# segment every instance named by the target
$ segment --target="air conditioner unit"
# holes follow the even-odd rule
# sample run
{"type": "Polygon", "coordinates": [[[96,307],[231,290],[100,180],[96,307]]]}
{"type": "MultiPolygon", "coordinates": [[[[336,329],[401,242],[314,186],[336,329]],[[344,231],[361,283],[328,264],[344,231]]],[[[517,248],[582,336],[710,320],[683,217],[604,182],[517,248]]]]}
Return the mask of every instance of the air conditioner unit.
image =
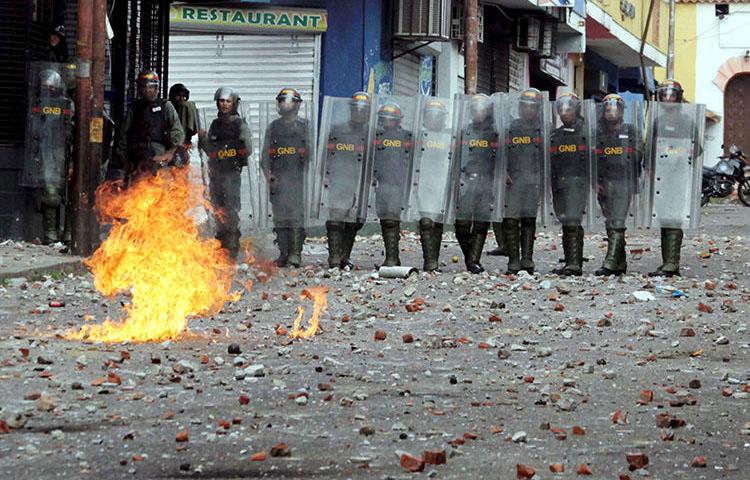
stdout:
{"type": "Polygon", "coordinates": [[[394,37],[412,40],[449,41],[451,37],[451,17],[450,0],[395,0],[394,5],[394,37]]]}
{"type": "Polygon", "coordinates": [[[543,30],[542,29],[542,20],[535,16],[520,16],[517,21],[517,35],[515,48],[519,51],[534,53],[538,53],[540,49],[543,30]]]}
{"type": "MultiPolygon", "coordinates": [[[[452,3],[451,10],[450,39],[464,41],[464,7],[462,3],[456,1],[452,3]]],[[[477,41],[482,44],[484,40],[484,6],[479,4],[477,12],[477,41]]]]}

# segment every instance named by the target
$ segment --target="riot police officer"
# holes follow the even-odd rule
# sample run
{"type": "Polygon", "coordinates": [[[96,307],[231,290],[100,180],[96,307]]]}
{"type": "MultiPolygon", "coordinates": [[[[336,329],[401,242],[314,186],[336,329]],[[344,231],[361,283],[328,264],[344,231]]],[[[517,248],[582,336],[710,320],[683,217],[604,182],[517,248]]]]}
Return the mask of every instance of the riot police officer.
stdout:
{"type": "Polygon", "coordinates": [[[377,215],[380,220],[381,229],[385,248],[385,259],[381,266],[399,266],[400,219],[406,202],[406,189],[409,183],[408,179],[411,169],[412,133],[404,129],[401,124],[403,116],[400,106],[394,102],[388,101],[380,107],[377,114],[378,124],[375,136],[373,158],[377,215]]]}
{"type": "Polygon", "coordinates": [[[177,113],[184,132],[184,147],[189,150],[192,138],[198,133],[198,115],[195,103],[189,100],[190,96],[190,92],[184,84],[180,83],[176,83],[170,87],[168,97],[175,109],[177,113]]]}
{"type": "Polygon", "coordinates": [[[237,258],[240,238],[239,221],[239,212],[241,201],[241,172],[252,152],[252,142],[249,129],[245,121],[238,113],[240,98],[234,89],[227,87],[220,87],[215,93],[214,97],[218,111],[218,118],[212,121],[208,132],[199,132],[199,145],[206,153],[208,157],[209,186],[211,202],[214,208],[217,227],[216,237],[232,258],[237,258]]]}
{"type": "Polygon", "coordinates": [[[597,121],[596,132],[595,158],[597,175],[596,182],[597,199],[605,219],[608,248],[602,267],[595,271],[596,275],[604,276],[625,274],[626,270],[625,238],[626,226],[632,199],[636,193],[638,172],[640,168],[637,152],[639,147],[635,126],[624,122],[625,102],[621,96],[616,94],[606,95],[600,107],[601,113],[597,121]]]}
{"type": "Polygon", "coordinates": [[[354,268],[350,259],[356,235],[364,224],[363,203],[368,200],[362,197],[361,192],[366,190],[364,185],[359,184],[358,179],[369,181],[361,170],[368,168],[366,162],[369,138],[369,123],[371,103],[371,97],[367,92],[360,91],[353,94],[349,101],[348,122],[332,125],[328,138],[325,160],[329,206],[327,212],[326,229],[329,254],[328,263],[331,268],[354,268]]]}
{"type": "Polygon", "coordinates": [[[534,271],[533,253],[536,225],[536,219],[541,197],[541,177],[545,153],[542,135],[543,107],[544,96],[539,90],[532,88],[522,91],[518,98],[518,116],[511,121],[506,141],[507,149],[507,171],[505,205],[505,217],[502,223],[503,244],[508,258],[507,274],[515,274],[524,269],[531,275],[534,271]]]}
{"type": "Polygon", "coordinates": [[[140,73],[137,78],[138,98],[131,106],[126,114],[120,133],[116,154],[121,160],[130,176],[147,171],[153,171],[157,168],[170,164],[177,148],[183,144],[185,136],[180,120],[172,103],[158,96],[159,76],[153,71],[147,70],[140,73]]]}
{"type": "Polygon", "coordinates": [[[280,117],[272,121],[265,132],[261,161],[261,168],[268,182],[273,213],[274,228],[280,253],[275,262],[279,267],[285,267],[289,264],[298,268],[301,263],[301,253],[305,238],[304,222],[305,182],[305,173],[309,164],[308,123],[304,120],[299,118],[298,113],[303,100],[300,93],[292,88],[283,88],[276,97],[277,109],[280,117]]]}
{"type": "MultiPolygon", "coordinates": [[[[659,115],[655,120],[655,125],[650,133],[661,139],[669,141],[678,141],[687,145],[695,140],[695,144],[691,152],[682,151],[677,155],[692,156],[692,162],[702,154],[701,143],[703,139],[698,138],[696,119],[684,113],[680,105],[683,99],[683,89],[680,83],[671,78],[659,84],[656,92],[659,115]]],[[[660,220],[662,264],[654,271],[649,273],[649,276],[660,276],[671,277],[680,275],[680,254],[684,233],[678,222],[666,221],[660,220]]],[[[668,156],[673,154],[669,152],[659,151],[660,146],[656,146],[654,151],[655,161],[659,163],[659,156],[663,155],[668,156]]],[[[680,202],[686,200],[678,194],[674,200],[667,198],[665,203],[680,202]]],[[[677,187],[683,192],[689,189],[689,185],[681,185],[677,187]]],[[[671,206],[676,211],[684,206],[676,204],[671,206]]],[[[669,210],[669,205],[663,205],[662,208],[669,210]]],[[[684,165],[690,165],[690,162],[683,162],[684,165]]],[[[680,149],[672,148],[675,152],[680,149]]]]}
{"type": "Polygon", "coordinates": [[[565,93],[556,100],[555,109],[561,123],[550,135],[551,171],[551,182],[553,206],[556,217],[562,225],[562,240],[565,263],[563,267],[553,270],[555,274],[566,276],[580,276],[582,272],[584,230],[582,224],[586,209],[589,192],[588,167],[588,140],[582,114],[582,103],[574,93],[565,93]]]}
{"type": "Polygon", "coordinates": [[[428,272],[439,270],[439,256],[445,219],[450,198],[450,182],[453,141],[449,120],[449,111],[445,100],[437,98],[429,98],[425,103],[423,110],[423,125],[418,147],[415,151],[421,160],[418,166],[418,180],[415,191],[419,225],[420,240],[423,252],[423,270],[428,272]]]}
{"type": "Polygon", "coordinates": [[[485,270],[480,262],[481,255],[489,226],[496,194],[495,175],[498,140],[498,134],[494,124],[492,102],[486,94],[477,94],[470,98],[470,122],[460,131],[460,141],[459,156],[460,174],[455,225],[455,235],[463,253],[467,270],[475,275],[485,270]]]}
{"type": "MultiPolygon", "coordinates": [[[[39,189],[44,234],[43,243],[48,244],[59,241],[59,232],[61,211],[68,186],[69,155],[72,138],[73,112],[73,101],[65,95],[65,86],[62,76],[52,66],[57,64],[43,64],[35,79],[35,90],[32,94],[29,109],[29,117],[26,154],[22,184],[39,189]]],[[[69,241],[70,233],[70,212],[66,211],[63,241],[69,241]]]]}

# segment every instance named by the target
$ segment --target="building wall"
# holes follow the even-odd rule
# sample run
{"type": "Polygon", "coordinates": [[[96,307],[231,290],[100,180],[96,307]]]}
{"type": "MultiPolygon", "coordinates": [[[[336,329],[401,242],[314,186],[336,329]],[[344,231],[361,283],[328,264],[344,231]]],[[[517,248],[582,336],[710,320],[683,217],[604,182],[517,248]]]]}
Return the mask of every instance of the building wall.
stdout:
{"type": "MultiPolygon", "coordinates": [[[[625,16],[620,9],[620,1],[606,0],[589,0],[603,10],[612,17],[613,21],[624,28],[637,37],[641,39],[651,0],[626,0],[635,7],[635,16],[632,18],[625,16]]],[[[668,28],[668,4],[659,0],[654,0],[656,1],[652,15],[651,24],[647,38],[647,42],[665,54],[667,50],[668,28]]]]}
{"type": "Polygon", "coordinates": [[[706,126],[704,152],[704,164],[713,164],[721,153],[721,146],[723,142],[724,93],[713,81],[722,65],[732,57],[743,56],[750,48],[750,36],[746,33],[750,22],[750,4],[730,4],[730,14],[723,19],[715,17],[715,4],[679,4],[676,26],[675,43],[675,75],[686,89],[686,98],[692,102],[705,104],[707,108],[722,117],[719,123],[708,122],[706,126]]]}

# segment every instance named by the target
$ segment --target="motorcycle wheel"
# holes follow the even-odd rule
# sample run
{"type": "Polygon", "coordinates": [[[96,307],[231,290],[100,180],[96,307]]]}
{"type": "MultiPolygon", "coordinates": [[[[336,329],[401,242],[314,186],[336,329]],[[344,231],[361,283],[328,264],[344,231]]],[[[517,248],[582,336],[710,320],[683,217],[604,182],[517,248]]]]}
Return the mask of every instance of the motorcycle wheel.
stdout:
{"type": "Polygon", "coordinates": [[[739,182],[737,189],[738,196],[741,202],[746,206],[750,206],[750,179],[747,178],[739,182]]]}
{"type": "Polygon", "coordinates": [[[701,195],[700,206],[703,207],[708,204],[710,200],[710,196],[708,194],[702,193],[701,195]]]}

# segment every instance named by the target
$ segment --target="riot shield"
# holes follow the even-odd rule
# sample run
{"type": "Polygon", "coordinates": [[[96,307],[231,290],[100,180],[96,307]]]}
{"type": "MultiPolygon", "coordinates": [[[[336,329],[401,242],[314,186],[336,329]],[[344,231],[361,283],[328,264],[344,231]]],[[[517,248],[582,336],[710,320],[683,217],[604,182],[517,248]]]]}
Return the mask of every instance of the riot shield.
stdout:
{"type": "Polygon", "coordinates": [[[593,172],[591,154],[592,141],[589,100],[581,101],[576,99],[572,103],[559,100],[550,103],[552,122],[551,126],[549,167],[545,173],[545,226],[582,226],[587,229],[590,225],[594,206],[593,172]]]}
{"type": "Polygon", "coordinates": [[[379,220],[407,220],[407,208],[411,190],[414,152],[414,134],[418,117],[420,97],[414,96],[401,96],[379,95],[373,100],[377,109],[372,146],[372,181],[368,201],[368,219],[372,221],[379,220]]]}
{"type": "Polygon", "coordinates": [[[454,186],[453,207],[455,221],[499,222],[502,218],[502,212],[505,183],[505,170],[499,150],[499,133],[503,128],[498,124],[494,112],[500,105],[500,97],[487,98],[488,105],[481,101],[477,102],[475,96],[456,94],[455,107],[458,111],[456,158],[453,176],[454,186]]]}
{"type": "Polygon", "coordinates": [[[455,158],[455,134],[458,117],[453,99],[445,98],[427,98],[422,103],[417,120],[412,171],[412,187],[409,199],[408,217],[409,221],[418,221],[424,217],[438,223],[448,223],[452,221],[451,201],[453,196],[454,184],[452,177],[455,158]]]}
{"type": "MultiPolygon", "coordinates": [[[[220,117],[216,108],[202,108],[198,110],[199,123],[198,144],[201,159],[200,174],[206,189],[207,198],[213,207],[214,211],[212,216],[216,226],[217,236],[221,236],[225,230],[231,230],[233,235],[239,231],[240,226],[246,227],[248,218],[252,219],[258,214],[257,202],[249,201],[243,194],[242,171],[253,169],[249,156],[253,149],[253,141],[242,104],[241,102],[236,114],[220,117]]],[[[250,200],[258,198],[257,194],[250,193],[250,200]]]]}
{"type": "Polygon", "coordinates": [[[256,184],[253,193],[257,191],[256,204],[257,211],[252,226],[262,231],[269,231],[275,227],[306,227],[309,223],[312,202],[310,188],[311,184],[312,160],[315,150],[313,127],[311,121],[311,105],[306,102],[300,103],[298,111],[280,115],[276,100],[260,103],[259,116],[259,130],[262,141],[259,151],[259,162],[251,162],[250,174],[256,184]]]}
{"type": "Polygon", "coordinates": [[[26,140],[24,166],[20,181],[21,185],[32,187],[43,187],[59,189],[65,185],[66,174],[71,151],[74,106],[69,93],[69,86],[73,85],[75,73],[75,65],[49,62],[30,62],[28,73],[28,102],[26,126],[26,140]]]}
{"type": "Polygon", "coordinates": [[[592,138],[593,158],[592,171],[596,196],[593,228],[619,229],[636,228],[640,203],[639,196],[642,187],[643,157],[643,118],[642,103],[638,101],[624,101],[620,104],[590,103],[588,116],[592,119],[592,138]]]}
{"type": "Polygon", "coordinates": [[[705,106],[700,104],[687,104],[655,102],[650,104],[648,149],[649,155],[646,172],[648,188],[644,192],[648,215],[646,226],[651,227],[694,229],[699,225],[704,123],[705,113],[705,106]]]}
{"type": "Polygon", "coordinates": [[[315,170],[314,212],[313,217],[325,221],[362,222],[366,219],[371,176],[371,157],[376,109],[373,105],[347,98],[335,97],[325,97],[321,116],[318,154],[316,159],[315,170]]]}
{"type": "Polygon", "coordinates": [[[500,119],[498,123],[503,127],[501,138],[501,157],[506,166],[503,217],[516,219],[525,218],[544,218],[539,212],[543,202],[544,175],[549,155],[549,105],[546,92],[521,92],[502,95],[502,106],[499,110],[500,119]]]}

